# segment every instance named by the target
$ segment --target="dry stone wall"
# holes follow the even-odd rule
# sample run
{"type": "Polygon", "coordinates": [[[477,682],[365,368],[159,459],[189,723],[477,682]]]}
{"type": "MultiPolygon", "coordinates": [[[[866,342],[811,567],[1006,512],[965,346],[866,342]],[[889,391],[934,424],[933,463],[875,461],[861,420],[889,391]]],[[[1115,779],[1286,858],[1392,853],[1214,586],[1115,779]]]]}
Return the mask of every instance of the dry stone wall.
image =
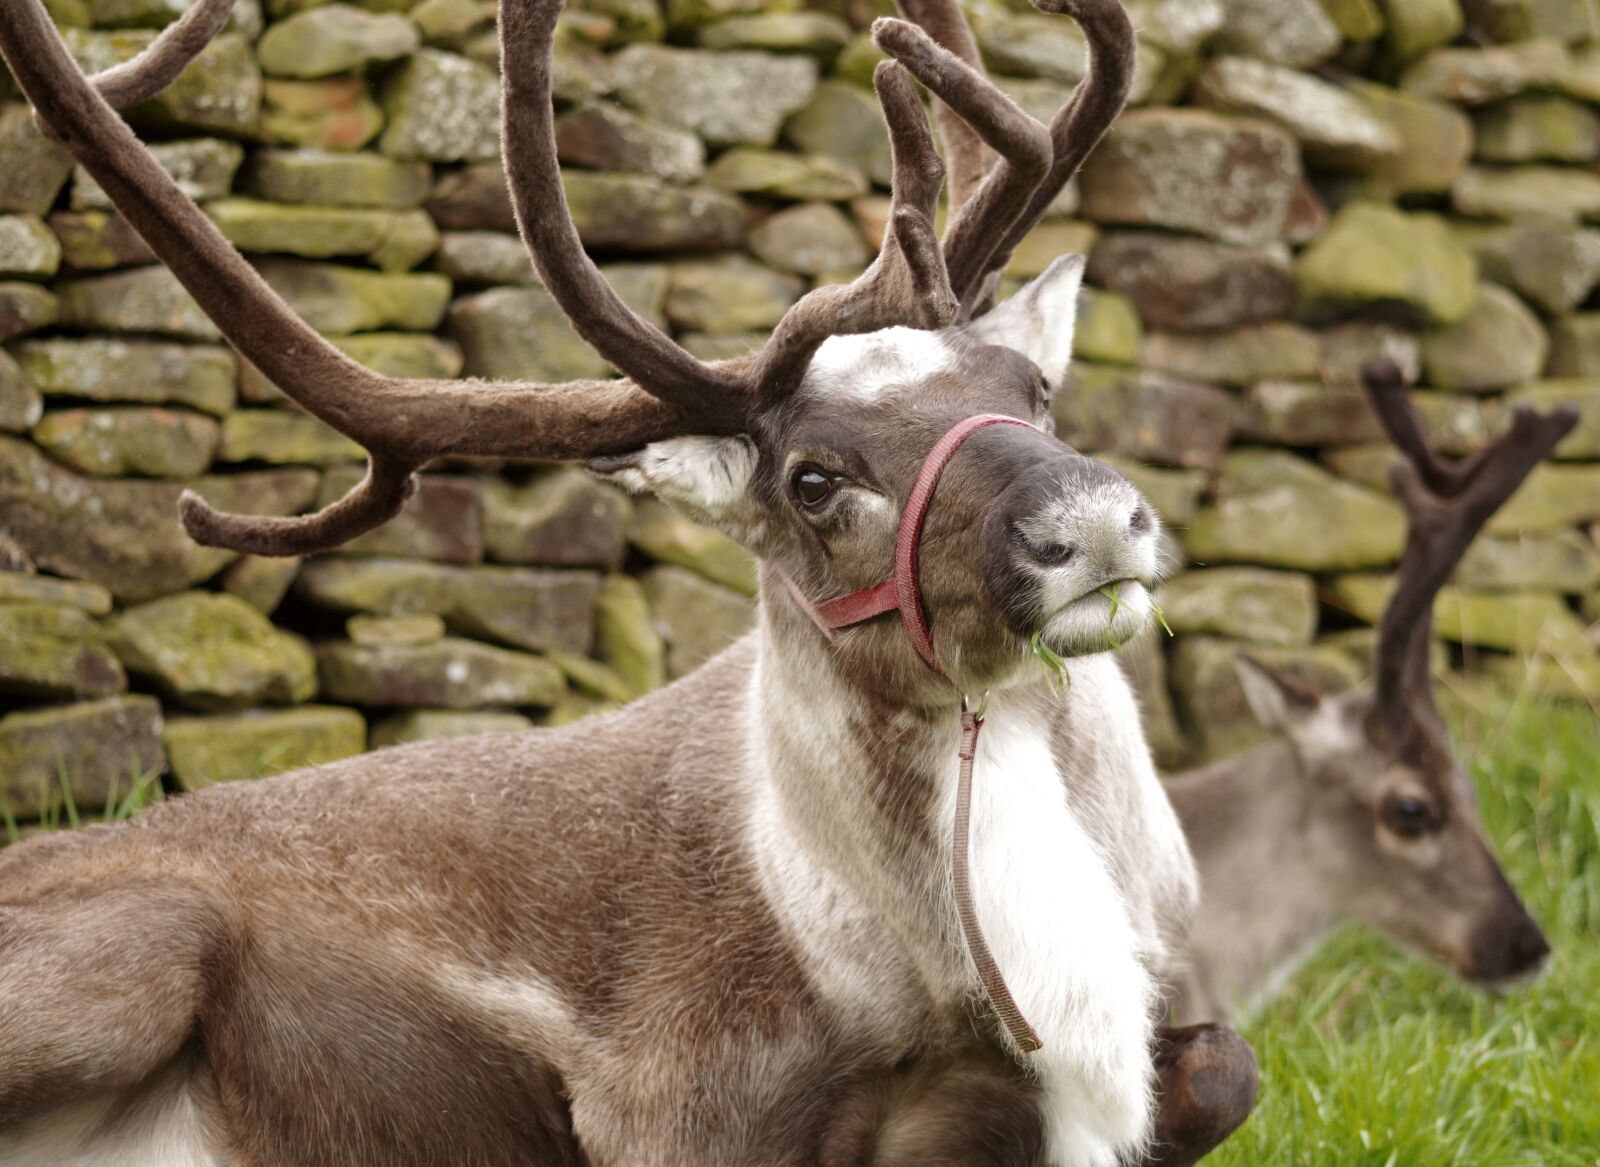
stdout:
{"type": "MultiPolygon", "coordinates": [[[[1072,249],[1090,255],[1076,375],[1054,406],[1063,437],[1126,468],[1167,518],[1174,576],[1161,599],[1174,634],[1128,650],[1165,763],[1217,755],[1253,739],[1228,665],[1240,644],[1329,690],[1358,681],[1402,539],[1402,516],[1384,488],[1387,451],[1354,379],[1362,359],[1386,351],[1417,375],[1434,440],[1457,455],[1483,447],[1517,401],[1579,403],[1585,420],[1499,517],[1439,604],[1438,633],[1490,671],[1517,672],[1534,652],[1536,685],[1599,699],[1600,491],[1600,11],[1595,0],[1130,0],[1142,43],[1132,109],[1014,258],[1013,282],[1072,249]]],[[[84,810],[161,767],[183,789],[329,759],[407,739],[571,720],[689,671],[750,624],[753,566],[733,544],[568,468],[451,464],[433,468],[401,518],[340,552],[305,562],[265,560],[194,546],[175,522],[175,499],[186,484],[227,509],[293,514],[337,497],[360,475],[361,452],[240,363],[86,175],[38,135],[9,82],[0,77],[0,557],[0,779],[13,817],[28,820],[70,792],[84,810]]],[[[130,113],[161,161],[297,310],[357,360],[391,374],[567,379],[608,371],[565,324],[517,243],[498,164],[494,5],[484,0],[240,0],[229,27],[169,91],[130,113]]],[[[883,233],[888,149],[870,90],[872,0],[803,9],[791,0],[578,0],[563,19],[556,74],[563,178],[581,234],[626,302],[708,358],[746,351],[807,288],[860,270],[883,233]]],[[[1023,106],[1047,118],[1084,72],[1084,44],[1071,23],[991,2],[971,13],[992,74],[1023,106]]],[[[135,55],[187,0],[48,0],[82,66],[99,69],[135,55]]]]}

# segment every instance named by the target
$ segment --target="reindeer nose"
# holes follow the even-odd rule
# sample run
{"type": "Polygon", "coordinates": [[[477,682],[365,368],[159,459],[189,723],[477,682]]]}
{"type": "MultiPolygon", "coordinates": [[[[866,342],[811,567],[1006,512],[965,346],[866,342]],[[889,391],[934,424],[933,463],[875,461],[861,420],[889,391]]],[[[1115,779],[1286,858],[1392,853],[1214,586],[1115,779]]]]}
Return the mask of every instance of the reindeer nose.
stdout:
{"type": "Polygon", "coordinates": [[[1026,476],[1007,500],[1008,525],[1012,541],[1036,564],[1048,568],[1071,567],[1111,573],[1110,578],[1143,573],[1125,569],[1130,549],[1148,540],[1157,524],[1152,510],[1127,480],[1107,465],[1073,454],[1062,460],[1052,459],[1026,476]]]}
{"type": "Polygon", "coordinates": [[[1531,918],[1525,918],[1516,929],[1510,941],[1510,963],[1514,974],[1529,972],[1537,968],[1549,957],[1551,949],[1543,932],[1531,918]]]}

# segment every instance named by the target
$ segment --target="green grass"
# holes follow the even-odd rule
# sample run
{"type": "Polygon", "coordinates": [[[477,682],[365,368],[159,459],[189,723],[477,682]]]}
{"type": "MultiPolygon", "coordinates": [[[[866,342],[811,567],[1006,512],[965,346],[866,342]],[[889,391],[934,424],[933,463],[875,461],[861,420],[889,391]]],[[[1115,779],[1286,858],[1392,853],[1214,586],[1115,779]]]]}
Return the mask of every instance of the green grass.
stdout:
{"type": "MultiPolygon", "coordinates": [[[[4,791],[0,788],[0,845],[16,843],[30,830],[52,830],[79,827],[85,820],[76,804],[71,783],[63,762],[58,757],[55,790],[43,789],[40,800],[44,808],[37,821],[19,822],[4,791]]],[[[98,815],[87,821],[118,822],[130,818],[164,798],[160,769],[144,770],[135,759],[130,762],[129,781],[111,791],[109,799],[98,815]]]]}
{"type": "Polygon", "coordinates": [[[1381,939],[1352,930],[1336,939],[1296,976],[1285,993],[1244,1029],[1261,1062],[1261,1099],[1249,1122],[1206,1162],[1207,1166],[1282,1165],[1305,1167],[1593,1167],[1600,1163],[1600,718],[1588,707],[1532,704],[1519,700],[1453,716],[1463,757],[1471,759],[1485,825],[1513,882],[1546,930],[1555,952],[1553,966],[1539,982],[1498,998],[1472,989],[1437,967],[1407,958],[1381,939]]]}

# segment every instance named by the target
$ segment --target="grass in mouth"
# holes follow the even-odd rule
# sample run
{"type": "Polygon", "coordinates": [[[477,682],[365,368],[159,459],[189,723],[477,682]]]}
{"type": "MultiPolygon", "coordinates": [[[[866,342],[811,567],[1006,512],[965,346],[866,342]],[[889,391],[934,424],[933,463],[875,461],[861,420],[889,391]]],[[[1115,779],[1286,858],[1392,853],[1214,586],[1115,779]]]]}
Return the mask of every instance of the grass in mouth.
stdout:
{"type": "Polygon", "coordinates": [[[1052,693],[1058,696],[1066,689],[1071,688],[1071,680],[1066,661],[1043,641],[1041,631],[1035,630],[1030,641],[1031,651],[1045,671],[1048,683],[1052,693]]]}

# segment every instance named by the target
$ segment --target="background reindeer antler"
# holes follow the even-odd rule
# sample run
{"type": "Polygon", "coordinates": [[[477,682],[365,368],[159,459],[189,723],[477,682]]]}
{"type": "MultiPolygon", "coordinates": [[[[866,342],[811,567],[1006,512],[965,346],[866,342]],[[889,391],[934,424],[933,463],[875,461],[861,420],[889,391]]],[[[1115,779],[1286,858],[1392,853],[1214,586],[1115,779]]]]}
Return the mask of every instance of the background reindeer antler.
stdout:
{"type": "Polygon", "coordinates": [[[1487,520],[1508,500],[1537,464],[1544,460],[1578,421],[1577,408],[1565,403],[1543,414],[1522,403],[1515,407],[1509,430],[1485,450],[1458,462],[1443,461],[1431,448],[1401,372],[1393,361],[1382,358],[1363,367],[1363,381],[1383,426],[1403,456],[1391,463],[1390,481],[1408,519],[1407,542],[1396,574],[1394,590],[1381,616],[1375,659],[1374,725],[1406,756],[1418,762],[1448,755],[1441,719],[1433,700],[1428,661],[1434,600],[1487,520]]]}
{"type": "Polygon", "coordinates": [[[902,325],[935,329],[982,309],[1014,245],[1039,217],[1122,107],[1131,77],[1133,33],[1117,0],[1034,0],[1042,10],[1074,16],[1090,41],[1090,73],[1047,130],[998,91],[978,69],[970,31],[952,0],[913,0],[908,10],[934,32],[890,18],[877,22],[874,39],[892,58],[874,74],[893,154],[890,224],[880,255],[854,283],[814,290],[793,306],[760,352],[732,362],[702,362],[624,305],[581,246],[561,185],[552,118],[551,57],[561,0],[501,0],[502,145],[512,202],[524,241],[544,284],[582,336],[626,378],[561,384],[404,379],[379,375],[347,357],[298,317],[167,174],[114,110],[149,98],[171,82],[225,24],[233,0],[199,0],[135,59],[90,79],[77,69],[40,0],[7,0],[0,18],[0,50],[47,133],[69,150],[236,349],[299,405],[369,450],[369,472],[348,495],[315,514],[286,518],[222,514],[190,492],[179,503],[184,525],[198,542],[266,555],[301,555],[331,548],[390,520],[409,496],[417,469],[445,454],[563,461],[630,449],[673,435],[740,433],[757,407],[794,389],[817,348],[830,336],[902,325]],[[933,227],[943,171],[912,77],[932,91],[960,177],[943,246],[933,227]]]}

